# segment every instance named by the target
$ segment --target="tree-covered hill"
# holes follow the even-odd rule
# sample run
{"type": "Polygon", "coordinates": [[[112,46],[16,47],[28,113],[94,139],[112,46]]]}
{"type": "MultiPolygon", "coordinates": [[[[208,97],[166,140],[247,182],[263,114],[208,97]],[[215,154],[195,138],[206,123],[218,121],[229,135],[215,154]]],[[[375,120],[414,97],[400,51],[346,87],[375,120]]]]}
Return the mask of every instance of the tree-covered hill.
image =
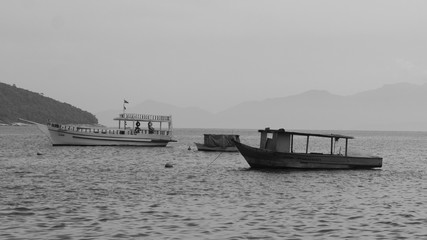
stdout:
{"type": "Polygon", "coordinates": [[[50,121],[65,124],[97,124],[98,122],[97,118],[92,114],[86,111],[84,111],[69,104],[60,102],[56,100],[46,97],[41,94],[33,92],[3,83],[0,82],[0,122],[10,123],[15,122],[20,122],[19,118],[21,118],[42,123],[46,123],[49,119],[50,121]]]}

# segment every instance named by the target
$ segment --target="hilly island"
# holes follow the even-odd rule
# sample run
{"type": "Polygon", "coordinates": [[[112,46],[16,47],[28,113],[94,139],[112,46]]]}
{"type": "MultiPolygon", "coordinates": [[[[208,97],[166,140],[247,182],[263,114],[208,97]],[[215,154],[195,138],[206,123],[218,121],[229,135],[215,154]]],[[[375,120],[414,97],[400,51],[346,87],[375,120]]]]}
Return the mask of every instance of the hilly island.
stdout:
{"type": "MultiPolygon", "coordinates": [[[[243,102],[234,106],[224,106],[224,111],[213,113],[198,107],[180,107],[170,104],[150,100],[146,100],[138,104],[136,98],[126,111],[133,113],[172,115],[174,120],[174,127],[185,128],[259,129],[264,127],[313,130],[371,130],[394,131],[427,131],[427,112],[422,109],[427,100],[427,84],[396,83],[385,85],[379,88],[345,96],[333,94],[326,91],[312,90],[296,95],[243,102]]],[[[48,119],[54,122],[64,124],[100,124],[110,127],[117,126],[117,122],[112,120],[123,110],[118,108],[103,111],[92,114],[66,103],[62,103],[38,93],[32,92],[18,87],[0,83],[0,123],[8,123],[19,122],[19,118],[27,119],[35,122],[46,123],[48,119]]]]}
{"type": "Polygon", "coordinates": [[[0,123],[7,123],[20,122],[19,118],[21,118],[36,122],[45,123],[49,120],[60,123],[67,124],[97,124],[98,120],[94,115],[86,111],[80,109],[69,104],[60,102],[51,98],[43,96],[42,94],[29,91],[16,86],[3,83],[0,82],[0,123]]]}

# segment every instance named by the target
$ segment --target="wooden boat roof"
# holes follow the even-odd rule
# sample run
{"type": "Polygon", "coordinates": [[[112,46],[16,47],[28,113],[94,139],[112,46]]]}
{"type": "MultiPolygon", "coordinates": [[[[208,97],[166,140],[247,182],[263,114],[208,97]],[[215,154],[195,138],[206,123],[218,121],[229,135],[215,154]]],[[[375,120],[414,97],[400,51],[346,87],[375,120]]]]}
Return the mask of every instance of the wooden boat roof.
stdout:
{"type": "Polygon", "coordinates": [[[154,122],[171,122],[172,120],[172,116],[157,115],[143,114],[127,113],[123,113],[118,115],[120,116],[113,119],[116,120],[122,120],[131,121],[154,122]]]}
{"type": "Polygon", "coordinates": [[[258,132],[277,133],[284,133],[292,135],[305,136],[323,137],[326,138],[339,138],[350,139],[354,139],[354,137],[352,136],[337,134],[332,134],[314,133],[304,132],[288,131],[284,131],[286,130],[282,128],[280,129],[275,129],[265,128],[267,129],[258,130],[258,132]]]}

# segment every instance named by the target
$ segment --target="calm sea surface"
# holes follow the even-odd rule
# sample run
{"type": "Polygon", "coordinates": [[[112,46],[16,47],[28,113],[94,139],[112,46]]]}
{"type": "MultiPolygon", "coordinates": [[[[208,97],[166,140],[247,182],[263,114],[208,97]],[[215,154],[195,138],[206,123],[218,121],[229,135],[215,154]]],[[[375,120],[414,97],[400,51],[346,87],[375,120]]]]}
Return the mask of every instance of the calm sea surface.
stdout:
{"type": "Polygon", "coordinates": [[[240,134],[241,142],[255,146],[259,145],[259,137],[256,130],[234,130],[178,129],[174,132],[178,141],[165,148],[109,147],[52,147],[47,137],[32,126],[22,127],[0,127],[0,239],[345,239],[427,239],[427,132],[337,132],[356,136],[355,140],[350,141],[350,148],[359,152],[366,152],[384,157],[383,166],[381,170],[349,170],[283,171],[250,170],[248,165],[239,153],[209,153],[197,151],[193,142],[203,142],[203,133],[217,133],[240,134]],[[174,168],[165,168],[166,163],[172,164],[174,168]]]}

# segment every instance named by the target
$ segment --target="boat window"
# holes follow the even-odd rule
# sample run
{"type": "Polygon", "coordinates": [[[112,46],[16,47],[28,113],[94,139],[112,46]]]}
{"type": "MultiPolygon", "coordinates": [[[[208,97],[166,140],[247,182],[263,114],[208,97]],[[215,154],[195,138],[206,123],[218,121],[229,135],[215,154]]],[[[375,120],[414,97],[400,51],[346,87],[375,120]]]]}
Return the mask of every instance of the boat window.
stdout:
{"type": "Polygon", "coordinates": [[[334,139],[333,152],[335,154],[345,155],[346,147],[346,139],[342,138],[338,139],[334,139]]]}
{"type": "Polygon", "coordinates": [[[331,148],[331,138],[318,137],[312,136],[309,137],[309,146],[306,150],[307,142],[307,136],[301,136],[293,135],[293,153],[304,153],[308,150],[308,153],[319,154],[331,154],[331,149],[334,154],[345,154],[345,139],[341,139],[336,142],[334,138],[332,142],[333,144],[331,148]]]}
{"type": "MultiPolygon", "coordinates": [[[[306,136],[302,136],[294,135],[293,138],[293,149],[292,149],[294,153],[304,153],[306,152],[307,138],[306,136]]],[[[313,151],[314,147],[314,137],[310,137],[309,141],[309,145],[308,152],[313,151]]],[[[327,139],[325,139],[326,141],[327,143],[327,139]]]]}

